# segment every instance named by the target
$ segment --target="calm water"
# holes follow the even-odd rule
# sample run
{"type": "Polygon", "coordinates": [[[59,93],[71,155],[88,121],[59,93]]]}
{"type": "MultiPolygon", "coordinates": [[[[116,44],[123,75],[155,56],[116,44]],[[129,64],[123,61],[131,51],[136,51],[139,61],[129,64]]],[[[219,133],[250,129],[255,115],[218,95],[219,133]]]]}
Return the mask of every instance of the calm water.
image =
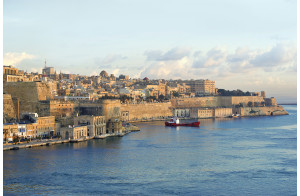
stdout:
{"type": "Polygon", "coordinates": [[[176,128],[164,127],[162,122],[155,122],[138,124],[141,128],[141,132],[131,133],[121,138],[109,138],[102,140],[92,140],[85,142],[73,144],[64,144],[12,151],[4,151],[3,171],[4,179],[4,195],[158,195],[296,195],[297,157],[296,153],[297,145],[297,106],[284,106],[290,115],[280,116],[217,120],[201,120],[200,128],[184,127],[176,128]]]}

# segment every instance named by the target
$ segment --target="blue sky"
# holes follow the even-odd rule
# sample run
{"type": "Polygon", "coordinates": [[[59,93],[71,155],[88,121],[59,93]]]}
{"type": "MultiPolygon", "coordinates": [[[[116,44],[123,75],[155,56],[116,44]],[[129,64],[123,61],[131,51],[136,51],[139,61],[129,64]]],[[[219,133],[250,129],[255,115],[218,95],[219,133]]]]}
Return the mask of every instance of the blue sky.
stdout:
{"type": "Polygon", "coordinates": [[[216,88],[239,89],[253,91],[265,90],[268,96],[275,96],[280,101],[296,102],[296,78],[297,26],[296,22],[297,16],[296,0],[251,0],[246,1],[242,0],[167,0],[161,1],[151,0],[111,0],[107,1],[97,0],[50,0],[4,0],[3,5],[4,14],[3,23],[3,50],[4,64],[11,64],[28,71],[41,71],[46,57],[48,66],[53,66],[58,71],[88,75],[97,75],[102,70],[118,75],[122,73],[135,77],[141,77],[173,79],[210,79],[216,81],[216,88]]]}

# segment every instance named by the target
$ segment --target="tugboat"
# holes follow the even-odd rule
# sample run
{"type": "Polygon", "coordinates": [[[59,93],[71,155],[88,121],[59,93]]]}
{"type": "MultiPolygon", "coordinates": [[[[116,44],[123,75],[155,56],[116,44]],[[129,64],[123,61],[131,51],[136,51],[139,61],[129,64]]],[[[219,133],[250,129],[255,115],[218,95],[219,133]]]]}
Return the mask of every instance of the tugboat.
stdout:
{"type": "Polygon", "coordinates": [[[166,122],[165,121],[165,126],[186,126],[199,127],[200,123],[200,121],[185,123],[180,123],[179,119],[175,117],[171,118],[170,121],[166,122]]]}

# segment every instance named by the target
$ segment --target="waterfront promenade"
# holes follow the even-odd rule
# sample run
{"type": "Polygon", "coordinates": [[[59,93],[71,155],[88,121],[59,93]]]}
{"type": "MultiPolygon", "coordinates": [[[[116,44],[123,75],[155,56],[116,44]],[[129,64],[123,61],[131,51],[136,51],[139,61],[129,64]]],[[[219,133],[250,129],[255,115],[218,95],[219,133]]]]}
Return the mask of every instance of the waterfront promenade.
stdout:
{"type": "Polygon", "coordinates": [[[136,126],[132,125],[125,128],[127,129],[121,133],[107,134],[106,134],[99,136],[91,137],[87,137],[76,139],[50,139],[38,140],[30,142],[26,142],[15,144],[3,144],[3,149],[4,151],[9,150],[18,150],[24,148],[29,148],[41,146],[48,146],[56,144],[69,143],[73,143],[85,141],[93,139],[104,139],[108,137],[121,137],[131,132],[140,131],[140,129],[136,126]]]}

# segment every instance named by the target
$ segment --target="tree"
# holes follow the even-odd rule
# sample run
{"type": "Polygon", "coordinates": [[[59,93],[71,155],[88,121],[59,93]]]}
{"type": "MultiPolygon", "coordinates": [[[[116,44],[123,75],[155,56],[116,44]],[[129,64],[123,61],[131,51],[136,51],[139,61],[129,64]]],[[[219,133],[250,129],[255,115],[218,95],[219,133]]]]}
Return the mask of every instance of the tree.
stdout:
{"type": "Polygon", "coordinates": [[[175,97],[179,97],[179,93],[175,91],[171,94],[175,97]]]}
{"type": "Polygon", "coordinates": [[[158,99],[161,103],[165,98],[165,96],[161,94],[162,95],[159,95],[158,99]]]}
{"type": "Polygon", "coordinates": [[[14,136],[13,139],[13,141],[16,145],[19,141],[20,143],[20,139],[19,136],[14,136]]]}
{"type": "Polygon", "coordinates": [[[249,101],[248,103],[248,107],[252,107],[253,106],[253,102],[249,101]]]}

